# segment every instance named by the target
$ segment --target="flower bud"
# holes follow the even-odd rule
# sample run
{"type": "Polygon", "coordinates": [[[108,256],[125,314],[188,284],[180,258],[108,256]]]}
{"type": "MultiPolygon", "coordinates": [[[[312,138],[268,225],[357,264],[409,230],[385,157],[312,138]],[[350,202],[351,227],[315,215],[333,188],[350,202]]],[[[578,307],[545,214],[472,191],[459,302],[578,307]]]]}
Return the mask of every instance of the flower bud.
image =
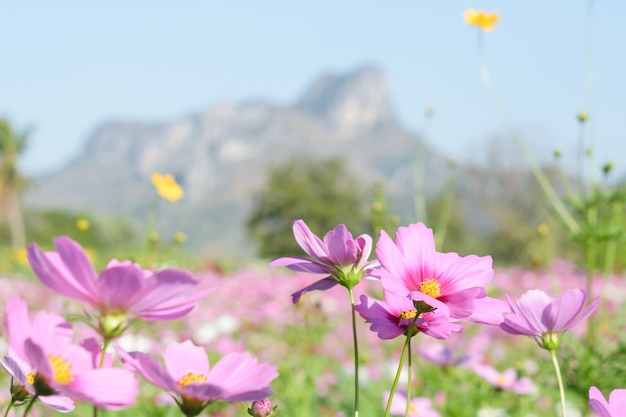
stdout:
{"type": "Polygon", "coordinates": [[[262,400],[257,400],[253,402],[248,410],[248,414],[254,417],[266,417],[271,414],[273,410],[271,402],[269,399],[260,399],[262,400]]]}

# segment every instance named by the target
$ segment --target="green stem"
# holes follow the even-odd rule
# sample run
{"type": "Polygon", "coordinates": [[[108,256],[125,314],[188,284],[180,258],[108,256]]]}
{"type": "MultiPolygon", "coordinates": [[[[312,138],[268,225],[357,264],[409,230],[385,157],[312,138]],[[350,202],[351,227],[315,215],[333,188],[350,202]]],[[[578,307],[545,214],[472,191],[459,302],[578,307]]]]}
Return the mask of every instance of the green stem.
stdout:
{"type": "Polygon", "coordinates": [[[388,400],[386,405],[384,417],[389,417],[392,400],[395,394],[403,366],[404,362],[405,355],[410,345],[410,339],[413,332],[414,326],[420,314],[416,314],[408,328],[406,334],[406,339],[402,350],[400,359],[396,373],[390,392],[388,400]]]}
{"type": "Polygon", "coordinates": [[[348,289],[349,293],[351,306],[352,328],[353,337],[354,355],[354,416],[357,417],[359,416],[359,360],[358,343],[356,325],[356,321],[355,306],[353,290],[350,288],[348,289]]]}
{"type": "Polygon", "coordinates": [[[411,337],[407,337],[409,341],[408,343],[408,347],[407,351],[408,355],[408,379],[407,384],[406,403],[405,416],[403,417],[408,417],[411,408],[410,403],[411,399],[412,379],[412,363],[411,344],[411,340],[410,342],[411,337]]]}
{"type": "Polygon", "coordinates": [[[14,404],[14,400],[12,399],[11,399],[3,416],[3,417],[7,417],[14,404]]]}
{"type": "Polygon", "coordinates": [[[549,349],[550,353],[555,370],[559,387],[561,402],[561,417],[566,417],[565,396],[564,388],[559,365],[556,355],[556,349],[549,349]]]}
{"type": "Polygon", "coordinates": [[[543,172],[527,147],[521,136],[510,121],[493,88],[490,75],[484,59],[482,31],[478,31],[478,52],[481,78],[486,89],[494,105],[507,126],[509,132],[520,148],[530,167],[536,179],[553,208],[570,232],[576,234],[580,229],[580,227],[574,218],[569,212],[551,184],[549,180],[543,172]]]}
{"type": "Polygon", "coordinates": [[[37,398],[37,395],[35,395],[28,404],[24,412],[23,417],[27,417],[27,415],[30,411],[34,404],[37,398]]]}
{"type": "MultiPolygon", "coordinates": [[[[605,256],[603,274],[606,280],[613,271],[614,270],[617,246],[617,238],[613,236],[607,244],[606,252],[605,256]]],[[[611,220],[610,225],[617,225],[621,224],[622,211],[622,204],[619,202],[615,202],[612,206],[611,220]]]]}
{"type": "MultiPolygon", "coordinates": [[[[428,217],[426,205],[425,186],[424,188],[425,176],[425,160],[424,155],[425,149],[424,138],[418,139],[418,144],[416,152],[414,182],[414,201],[416,220],[424,223],[428,223],[428,217]]],[[[424,128],[423,138],[427,136],[428,124],[431,117],[427,117],[427,121],[424,128]]]]}
{"type": "MultiPolygon", "coordinates": [[[[105,337],[103,341],[103,344],[100,356],[98,367],[101,368],[103,367],[105,358],[106,356],[106,351],[111,340],[107,337],[105,337]]],[[[93,417],[98,417],[99,408],[94,405],[93,408],[93,417]]]]}

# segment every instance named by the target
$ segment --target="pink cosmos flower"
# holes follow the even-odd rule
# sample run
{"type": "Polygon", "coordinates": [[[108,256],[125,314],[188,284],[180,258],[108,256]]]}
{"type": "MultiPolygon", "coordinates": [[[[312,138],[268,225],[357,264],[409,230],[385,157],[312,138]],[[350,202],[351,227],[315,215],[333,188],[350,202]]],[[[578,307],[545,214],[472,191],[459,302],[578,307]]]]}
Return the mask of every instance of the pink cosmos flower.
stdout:
{"type": "Polygon", "coordinates": [[[182,343],[172,342],[166,349],[164,356],[165,367],[147,355],[139,352],[127,353],[118,349],[124,363],[131,369],[138,373],[150,383],[164,389],[174,396],[182,412],[187,416],[197,416],[209,403],[220,400],[227,401],[253,401],[262,399],[272,395],[273,391],[269,385],[271,381],[277,377],[276,367],[266,363],[260,363],[247,353],[230,353],[209,369],[209,359],[204,349],[188,340],[182,343]]]}
{"type": "Polygon", "coordinates": [[[368,261],[372,247],[372,238],[368,235],[364,234],[354,239],[344,224],[338,225],[324,236],[323,241],[313,234],[303,220],[296,220],[293,224],[293,231],[297,242],[309,257],[303,257],[299,256],[278,258],[270,262],[270,266],[285,266],[293,271],[307,272],[326,275],[322,279],[292,294],[292,303],[297,303],[305,292],[316,290],[327,290],[339,284],[351,289],[359,282],[366,270],[373,267],[372,263],[368,261]]]}
{"type": "Polygon", "coordinates": [[[509,390],[521,395],[526,395],[534,393],[537,389],[534,383],[528,378],[517,378],[517,371],[513,368],[509,368],[502,372],[499,372],[498,370],[491,366],[483,364],[475,364],[472,368],[476,373],[478,375],[496,388],[503,390],[509,390]]]}
{"type": "Polygon", "coordinates": [[[93,342],[80,345],[72,343],[72,327],[61,316],[43,311],[39,312],[31,322],[26,304],[16,296],[7,303],[4,320],[8,335],[10,347],[14,355],[4,358],[12,372],[19,376],[21,382],[26,381],[27,387],[38,396],[53,396],[43,403],[58,410],[62,410],[72,407],[68,400],[57,397],[65,396],[78,401],[86,401],[100,408],[118,410],[133,405],[138,392],[138,385],[132,373],[127,370],[107,367],[103,368],[96,368],[95,357],[97,356],[93,349],[93,342]],[[26,373],[25,378],[20,373],[26,373]]]}
{"type": "Polygon", "coordinates": [[[610,394],[609,401],[607,402],[603,395],[597,387],[592,386],[589,391],[589,408],[600,417],[623,417],[626,413],[626,389],[615,389],[610,394]]]}
{"type": "MultiPolygon", "coordinates": [[[[0,360],[0,366],[10,375],[13,380],[11,390],[13,402],[19,404],[35,396],[36,394],[34,383],[35,383],[35,372],[30,365],[24,362],[17,357],[14,357],[10,354],[4,357],[4,360],[0,360]]],[[[60,413],[70,413],[74,408],[74,401],[67,396],[51,394],[53,395],[39,395],[37,398],[42,404],[60,413]]]]}
{"type": "MultiPolygon", "coordinates": [[[[432,408],[432,401],[430,398],[422,397],[416,397],[411,399],[409,406],[409,410],[408,417],[440,417],[440,413],[432,408]]],[[[400,392],[396,392],[392,400],[390,408],[390,414],[404,416],[406,411],[406,403],[407,399],[405,394],[400,392]]],[[[391,392],[386,392],[383,404],[387,403],[390,393],[391,392]]]]}
{"type": "Polygon", "coordinates": [[[506,332],[518,335],[525,335],[533,337],[541,347],[550,350],[555,349],[561,342],[562,338],[561,334],[587,318],[598,308],[599,298],[594,299],[588,306],[584,307],[588,295],[583,289],[573,289],[567,290],[560,296],[556,298],[551,298],[544,291],[534,289],[526,292],[515,303],[507,296],[508,302],[512,312],[505,317],[504,322],[499,326],[506,332]]]}
{"type": "Polygon", "coordinates": [[[455,320],[464,319],[474,322],[490,324],[498,324],[502,322],[502,314],[506,309],[506,305],[501,301],[486,296],[485,286],[493,276],[492,261],[490,256],[480,257],[473,255],[462,257],[455,253],[439,253],[435,249],[433,232],[421,222],[404,227],[400,227],[396,233],[394,242],[385,231],[381,231],[376,249],[376,256],[383,268],[373,273],[378,275],[385,290],[403,296],[409,296],[416,301],[422,301],[434,308],[441,308],[441,304],[445,304],[449,310],[450,317],[455,320]]]}
{"type": "Polygon", "coordinates": [[[44,252],[34,243],[28,246],[28,258],[32,269],[45,285],[62,295],[88,304],[99,311],[99,331],[106,336],[113,337],[118,336],[125,330],[128,318],[134,317],[146,320],[171,319],[180,318],[193,309],[197,301],[214,289],[208,289],[193,293],[199,283],[188,271],[173,269],[164,269],[154,273],[142,269],[129,261],[121,262],[114,260],[98,275],[84,250],[78,243],[67,237],[59,237],[54,240],[57,252],[44,252]]]}
{"type": "MultiPolygon", "coordinates": [[[[366,295],[361,295],[359,304],[355,306],[355,310],[365,319],[367,323],[371,323],[371,330],[378,333],[379,339],[392,339],[408,332],[408,328],[418,313],[411,299],[384,291],[384,302],[377,300],[366,295]]],[[[450,336],[451,332],[462,332],[462,327],[449,321],[449,311],[446,305],[442,303],[436,312],[428,312],[422,313],[415,323],[413,333],[422,332],[430,336],[440,339],[444,339],[450,336]]]]}

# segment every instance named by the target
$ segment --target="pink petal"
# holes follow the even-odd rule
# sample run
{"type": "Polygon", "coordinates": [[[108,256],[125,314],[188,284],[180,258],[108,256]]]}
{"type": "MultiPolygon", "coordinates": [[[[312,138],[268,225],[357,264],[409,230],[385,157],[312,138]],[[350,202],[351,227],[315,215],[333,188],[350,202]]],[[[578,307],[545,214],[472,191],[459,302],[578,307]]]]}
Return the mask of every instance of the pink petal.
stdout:
{"type": "Polygon", "coordinates": [[[303,220],[296,220],[293,224],[293,231],[295,239],[301,248],[311,257],[324,263],[328,263],[328,251],[324,243],[314,234],[310,230],[303,220]]]}
{"type": "Polygon", "coordinates": [[[46,406],[60,413],[68,413],[74,410],[74,401],[67,396],[57,395],[51,395],[49,396],[39,396],[37,397],[40,402],[46,406]]]}
{"type": "Polygon", "coordinates": [[[56,387],[60,392],[64,393],[73,398],[89,402],[100,408],[112,410],[118,410],[132,406],[139,392],[138,384],[132,372],[124,369],[116,368],[101,368],[74,375],[73,381],[68,385],[61,386],[57,385],[56,387]]]}
{"type": "Polygon", "coordinates": [[[284,266],[292,270],[300,272],[316,273],[323,274],[329,274],[334,271],[329,266],[318,263],[307,258],[303,257],[293,256],[295,257],[287,257],[277,258],[271,261],[269,265],[274,267],[275,266],[284,266]]]}
{"type": "Polygon", "coordinates": [[[569,322],[580,312],[586,300],[586,292],[580,289],[570,289],[572,290],[567,290],[560,296],[554,299],[545,309],[542,317],[542,321],[548,330],[560,332],[566,330],[565,326],[569,322]]]}
{"type": "Polygon", "coordinates": [[[328,257],[331,264],[339,266],[346,265],[350,265],[356,263],[357,253],[357,248],[351,233],[348,230],[345,225],[340,224],[326,234],[324,238],[324,243],[328,249],[328,257]]]}
{"type": "MultiPolygon", "coordinates": [[[[436,252],[434,238],[432,229],[428,228],[422,223],[412,224],[407,227],[399,227],[395,237],[396,245],[403,256],[407,271],[409,275],[417,285],[422,281],[431,278],[436,278],[435,271],[435,263],[434,259],[436,252]]],[[[417,287],[409,287],[412,289],[417,289],[417,287]]]]}
{"type": "Polygon", "coordinates": [[[28,246],[27,255],[30,265],[34,272],[43,283],[51,289],[64,296],[76,300],[94,305],[98,304],[95,288],[95,272],[92,277],[88,278],[82,277],[77,278],[69,271],[58,253],[54,252],[49,252],[45,253],[34,243],[28,246]],[[90,278],[94,281],[90,283],[90,278]]]}
{"type": "Polygon", "coordinates": [[[293,305],[300,301],[301,297],[304,293],[316,290],[324,291],[329,289],[333,287],[338,284],[336,280],[330,277],[326,277],[326,278],[319,280],[308,286],[292,294],[291,293],[293,305]]]}
{"type": "Polygon", "coordinates": [[[165,365],[171,376],[177,381],[190,372],[197,374],[207,375],[209,371],[209,361],[205,349],[195,345],[189,340],[182,343],[178,343],[174,342],[169,344],[166,349],[164,356],[165,365]]]}
{"type": "Polygon", "coordinates": [[[601,392],[595,386],[591,386],[589,390],[589,405],[590,409],[594,412],[600,417],[618,417],[617,413],[614,415],[611,413],[609,405],[601,392]]]}
{"type": "Polygon", "coordinates": [[[141,270],[135,267],[117,266],[105,269],[101,274],[98,281],[99,307],[107,309],[126,311],[133,305],[138,294],[142,291],[145,281],[146,281],[141,270]]]}
{"type": "Polygon", "coordinates": [[[224,399],[228,401],[252,401],[264,398],[273,394],[273,391],[269,385],[278,375],[276,371],[276,367],[266,363],[258,363],[257,359],[253,358],[248,353],[230,353],[217,363],[209,373],[208,381],[214,384],[218,384],[224,389],[227,394],[224,399]]]}
{"type": "Polygon", "coordinates": [[[117,346],[115,346],[116,349],[126,367],[140,375],[150,383],[156,386],[172,392],[180,392],[180,389],[177,383],[166,369],[158,362],[150,357],[146,354],[139,352],[128,353],[117,346]]]}

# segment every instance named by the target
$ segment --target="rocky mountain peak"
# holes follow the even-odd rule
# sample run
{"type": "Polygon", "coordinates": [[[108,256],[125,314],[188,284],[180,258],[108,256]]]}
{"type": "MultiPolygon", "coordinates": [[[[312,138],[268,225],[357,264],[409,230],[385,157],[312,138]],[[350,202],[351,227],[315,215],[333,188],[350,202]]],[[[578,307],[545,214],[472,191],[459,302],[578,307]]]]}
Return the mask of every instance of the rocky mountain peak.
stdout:
{"type": "Polygon", "coordinates": [[[394,113],[387,80],[383,72],[376,67],[366,66],[349,73],[337,74],[327,74],[321,77],[310,86],[294,106],[298,110],[305,112],[320,120],[331,132],[344,138],[351,137],[364,131],[370,131],[379,127],[395,123],[394,113]]]}

